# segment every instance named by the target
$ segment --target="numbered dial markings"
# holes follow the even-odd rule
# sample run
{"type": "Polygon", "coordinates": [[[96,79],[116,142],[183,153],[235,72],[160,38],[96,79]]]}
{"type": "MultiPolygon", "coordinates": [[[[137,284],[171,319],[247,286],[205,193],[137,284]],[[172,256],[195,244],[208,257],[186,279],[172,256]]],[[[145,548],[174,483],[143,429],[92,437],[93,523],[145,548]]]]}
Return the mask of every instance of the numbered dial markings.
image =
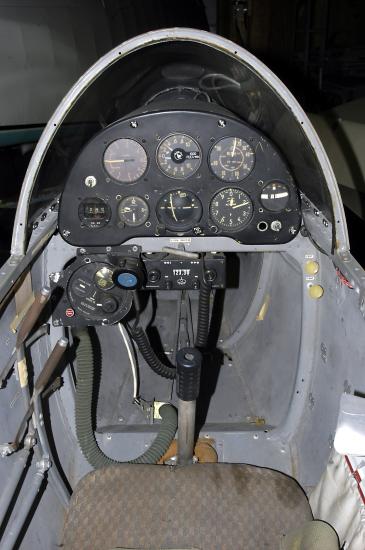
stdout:
{"type": "Polygon", "coordinates": [[[158,147],[157,154],[157,163],[162,172],[167,176],[178,179],[186,179],[195,173],[200,166],[202,157],[200,147],[196,141],[191,137],[185,134],[174,134],[165,138],[158,147]]]}
{"type": "Polygon", "coordinates": [[[120,201],[118,208],[118,212],[119,218],[121,222],[128,226],[135,227],[142,225],[148,220],[149,214],[149,208],[147,202],[139,196],[127,196],[120,201]]]}
{"type": "Polygon", "coordinates": [[[144,148],[136,140],[125,138],[114,140],[105,150],[103,162],[105,168],[108,174],[115,180],[122,183],[133,183],[143,176],[147,168],[148,159],[144,148]]]}
{"type": "Polygon", "coordinates": [[[190,229],[199,222],[202,214],[202,206],[199,200],[192,192],[183,190],[176,190],[168,193],[162,197],[157,207],[157,215],[161,223],[167,227],[165,228],[175,231],[186,231],[190,229]]]}
{"type": "Polygon", "coordinates": [[[227,231],[237,231],[243,229],[251,220],[253,212],[253,205],[251,199],[245,192],[238,188],[226,188],[217,193],[213,198],[210,204],[210,215],[213,222],[221,229],[227,231]]]}
{"type": "Polygon", "coordinates": [[[210,153],[209,162],[210,167],[214,174],[221,180],[229,182],[240,181],[247,177],[253,169],[255,161],[255,154],[251,146],[245,140],[235,137],[226,137],[218,141],[212,148],[210,153]]]}
{"type": "Polygon", "coordinates": [[[263,189],[261,193],[260,198],[262,205],[268,210],[275,212],[281,211],[285,209],[289,201],[290,195],[288,186],[280,182],[275,181],[267,184],[263,189]]]}

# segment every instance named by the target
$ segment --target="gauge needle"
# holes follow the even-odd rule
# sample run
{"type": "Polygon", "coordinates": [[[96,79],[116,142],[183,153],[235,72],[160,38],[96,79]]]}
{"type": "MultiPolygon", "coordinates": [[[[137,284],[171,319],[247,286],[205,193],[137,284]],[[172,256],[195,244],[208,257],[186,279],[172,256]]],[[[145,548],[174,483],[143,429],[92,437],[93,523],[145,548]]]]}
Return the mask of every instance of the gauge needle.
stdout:
{"type": "Polygon", "coordinates": [[[133,158],[126,158],[124,159],[109,159],[111,160],[105,159],[106,164],[107,163],[117,163],[132,162],[136,160],[133,158]]]}
{"type": "Polygon", "coordinates": [[[125,162],[125,159],[115,159],[111,160],[105,159],[105,162],[108,163],[121,163],[125,162]]]}
{"type": "Polygon", "coordinates": [[[246,201],[242,203],[231,207],[233,208],[231,209],[234,209],[239,207],[244,206],[249,204],[249,201],[246,201]]]}
{"type": "Polygon", "coordinates": [[[173,205],[172,198],[172,194],[170,194],[170,205],[173,216],[176,222],[177,221],[178,221],[175,214],[175,209],[173,205]]]}
{"type": "Polygon", "coordinates": [[[237,138],[235,138],[234,143],[234,145],[232,153],[232,157],[234,157],[235,152],[237,143],[237,138]]]}

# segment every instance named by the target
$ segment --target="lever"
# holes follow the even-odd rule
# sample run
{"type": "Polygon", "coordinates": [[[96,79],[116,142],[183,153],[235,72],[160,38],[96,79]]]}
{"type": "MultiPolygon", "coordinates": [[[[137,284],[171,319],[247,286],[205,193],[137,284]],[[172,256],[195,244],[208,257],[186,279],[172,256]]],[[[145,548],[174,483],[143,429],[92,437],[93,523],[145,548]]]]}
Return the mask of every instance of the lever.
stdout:
{"type": "Polygon", "coordinates": [[[199,394],[202,356],[199,350],[195,348],[184,348],[178,351],[176,358],[176,391],[178,399],[178,465],[184,465],[191,464],[193,460],[195,437],[196,401],[199,394]]]}

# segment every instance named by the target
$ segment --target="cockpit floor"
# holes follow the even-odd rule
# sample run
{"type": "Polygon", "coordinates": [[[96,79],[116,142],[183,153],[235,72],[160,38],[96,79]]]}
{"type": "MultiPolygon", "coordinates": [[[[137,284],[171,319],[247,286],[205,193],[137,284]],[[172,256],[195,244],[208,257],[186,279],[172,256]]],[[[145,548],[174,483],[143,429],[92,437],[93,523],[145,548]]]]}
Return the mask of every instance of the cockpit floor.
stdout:
{"type": "Polygon", "coordinates": [[[201,550],[267,550],[279,548],[280,539],[290,531],[299,528],[313,517],[306,496],[295,480],[277,471],[247,465],[215,464],[200,464],[183,467],[120,464],[95,471],[83,477],[73,494],[64,529],[64,550],[110,550],[117,547],[145,549],[158,548],[197,548],[201,550]]]}

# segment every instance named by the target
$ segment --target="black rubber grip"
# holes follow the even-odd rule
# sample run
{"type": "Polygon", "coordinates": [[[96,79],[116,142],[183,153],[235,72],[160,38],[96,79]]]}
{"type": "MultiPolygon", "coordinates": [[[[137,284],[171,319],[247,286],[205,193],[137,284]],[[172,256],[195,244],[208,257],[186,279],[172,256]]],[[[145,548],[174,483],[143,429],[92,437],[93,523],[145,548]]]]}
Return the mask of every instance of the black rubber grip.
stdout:
{"type": "Polygon", "coordinates": [[[176,381],[177,379],[176,390],[177,396],[184,401],[195,401],[199,395],[201,370],[202,356],[199,350],[195,348],[184,348],[179,350],[176,357],[177,364],[176,369],[176,381]]]}

